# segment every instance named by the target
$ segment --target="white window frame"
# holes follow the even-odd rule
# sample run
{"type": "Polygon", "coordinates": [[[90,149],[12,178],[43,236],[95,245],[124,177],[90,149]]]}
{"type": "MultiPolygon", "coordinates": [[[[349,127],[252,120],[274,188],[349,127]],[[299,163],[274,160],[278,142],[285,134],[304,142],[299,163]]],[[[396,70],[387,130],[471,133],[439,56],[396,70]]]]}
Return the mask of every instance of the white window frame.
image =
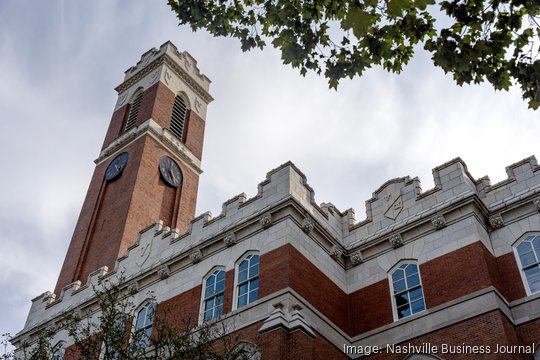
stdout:
{"type": "MultiPolygon", "coordinates": [[[[513,251],[521,278],[527,294],[528,296],[540,293],[540,291],[532,292],[529,284],[525,275],[519,254],[517,248],[524,240],[531,236],[540,236],[540,232],[527,232],[520,237],[512,246],[513,251]]],[[[540,261],[535,265],[540,267],[540,261]]]]}
{"type": "MultiPolygon", "coordinates": [[[[256,255],[259,257],[258,272],[257,279],[261,278],[260,277],[260,255],[259,251],[251,250],[243,254],[235,263],[234,283],[233,296],[233,300],[232,309],[233,311],[244,308],[253,303],[248,303],[239,309],[238,307],[239,283],[238,279],[239,273],[239,266],[248,256],[252,255],[256,255]]],[[[258,295],[256,302],[260,299],[260,295],[258,290],[258,295]]],[[[260,281],[258,289],[260,291],[260,281]]]]}
{"type": "MultiPolygon", "coordinates": [[[[154,304],[154,314],[151,325],[150,326],[152,330],[155,323],[155,312],[157,308],[157,303],[155,299],[147,299],[141,303],[135,310],[133,319],[133,323],[131,329],[131,337],[133,342],[133,337],[137,330],[136,328],[139,312],[145,307],[152,303],[154,304]]],[[[149,339],[148,340],[147,348],[151,346],[149,339]]],[[[148,328],[148,325],[147,325],[143,327],[144,329],[148,328]]]]}
{"type": "MultiPolygon", "coordinates": [[[[225,274],[224,286],[223,297],[225,302],[225,294],[227,289],[226,286],[227,285],[226,280],[226,276],[227,272],[224,266],[218,265],[220,266],[214,266],[203,278],[201,292],[201,298],[199,312],[199,324],[201,325],[205,323],[204,318],[205,303],[206,301],[205,296],[206,284],[208,279],[217,271],[223,271],[225,274]]],[[[217,319],[213,318],[207,321],[210,322],[217,319]]],[[[223,302],[222,313],[222,318],[224,313],[223,311],[224,305],[223,302]]]]}
{"type": "Polygon", "coordinates": [[[405,259],[400,261],[391,268],[388,272],[388,278],[392,308],[393,315],[394,321],[398,321],[408,319],[415,315],[420,314],[426,311],[427,309],[426,301],[423,286],[418,260],[412,259],[405,259]],[[399,318],[396,301],[394,293],[393,274],[398,268],[405,264],[412,264],[416,265],[418,269],[418,273],[420,284],[420,288],[422,293],[422,297],[424,302],[424,310],[414,313],[413,314],[411,309],[411,314],[402,318],[399,318]]]}

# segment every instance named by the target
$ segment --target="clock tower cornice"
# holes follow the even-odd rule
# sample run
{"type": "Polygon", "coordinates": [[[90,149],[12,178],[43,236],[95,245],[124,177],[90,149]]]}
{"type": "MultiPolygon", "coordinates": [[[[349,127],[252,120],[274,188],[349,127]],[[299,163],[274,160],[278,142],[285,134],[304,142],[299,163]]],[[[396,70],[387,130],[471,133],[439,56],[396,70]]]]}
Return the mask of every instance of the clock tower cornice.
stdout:
{"type": "Polygon", "coordinates": [[[111,143],[105,148],[101,152],[98,157],[94,162],[97,166],[102,163],[119,152],[133,142],[146,135],[152,136],[157,141],[161,144],[187,166],[199,175],[203,173],[201,166],[201,160],[194,156],[189,149],[172,134],[168,129],[164,129],[151,119],[149,119],[139,126],[122,135],[111,143]]]}

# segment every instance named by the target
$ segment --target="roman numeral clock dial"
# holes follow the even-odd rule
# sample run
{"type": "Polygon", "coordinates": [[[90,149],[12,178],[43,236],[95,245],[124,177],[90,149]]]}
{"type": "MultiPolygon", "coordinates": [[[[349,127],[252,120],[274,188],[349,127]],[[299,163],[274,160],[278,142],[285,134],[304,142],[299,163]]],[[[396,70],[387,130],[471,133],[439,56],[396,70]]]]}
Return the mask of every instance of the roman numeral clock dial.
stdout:
{"type": "Polygon", "coordinates": [[[127,163],[129,157],[127,152],[124,152],[117,156],[109,165],[105,173],[105,180],[107,181],[111,181],[115,180],[120,177],[127,163]]]}
{"type": "Polygon", "coordinates": [[[182,173],[178,164],[171,158],[167,156],[165,156],[160,159],[159,167],[161,176],[165,183],[173,187],[178,187],[182,184],[183,178],[182,173]]]}

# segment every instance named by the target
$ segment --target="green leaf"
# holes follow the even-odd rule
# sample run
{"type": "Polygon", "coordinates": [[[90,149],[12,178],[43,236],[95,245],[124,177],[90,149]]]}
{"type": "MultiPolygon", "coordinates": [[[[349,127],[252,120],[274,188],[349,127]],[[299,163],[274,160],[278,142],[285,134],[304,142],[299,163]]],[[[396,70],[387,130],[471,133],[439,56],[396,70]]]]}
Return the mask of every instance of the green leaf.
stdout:
{"type": "Polygon", "coordinates": [[[366,12],[359,8],[355,7],[350,7],[345,18],[341,24],[344,30],[352,29],[354,34],[357,38],[361,38],[367,34],[374,21],[374,16],[366,12]]]}

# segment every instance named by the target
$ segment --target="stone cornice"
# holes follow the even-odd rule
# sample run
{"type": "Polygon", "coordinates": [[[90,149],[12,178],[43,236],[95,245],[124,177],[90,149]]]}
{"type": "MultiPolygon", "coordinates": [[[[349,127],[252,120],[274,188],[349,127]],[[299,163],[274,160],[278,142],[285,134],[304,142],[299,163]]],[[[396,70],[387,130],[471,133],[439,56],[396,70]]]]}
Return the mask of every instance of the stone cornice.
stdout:
{"type": "Polygon", "coordinates": [[[189,75],[175,60],[165,53],[156,59],[147,66],[131,77],[126,80],[114,89],[120,94],[139,81],[161,65],[167,65],[178,76],[198,95],[207,103],[209,103],[214,100],[212,96],[189,75]]]}
{"type": "Polygon", "coordinates": [[[203,172],[201,165],[200,160],[195,157],[187,147],[182,143],[167,129],[163,129],[150,118],[148,121],[120,136],[103,149],[97,159],[94,161],[96,165],[101,163],[137,139],[145,135],[150,135],[159,142],[165,146],[165,148],[175,155],[192,170],[199,175],[203,172]]]}

